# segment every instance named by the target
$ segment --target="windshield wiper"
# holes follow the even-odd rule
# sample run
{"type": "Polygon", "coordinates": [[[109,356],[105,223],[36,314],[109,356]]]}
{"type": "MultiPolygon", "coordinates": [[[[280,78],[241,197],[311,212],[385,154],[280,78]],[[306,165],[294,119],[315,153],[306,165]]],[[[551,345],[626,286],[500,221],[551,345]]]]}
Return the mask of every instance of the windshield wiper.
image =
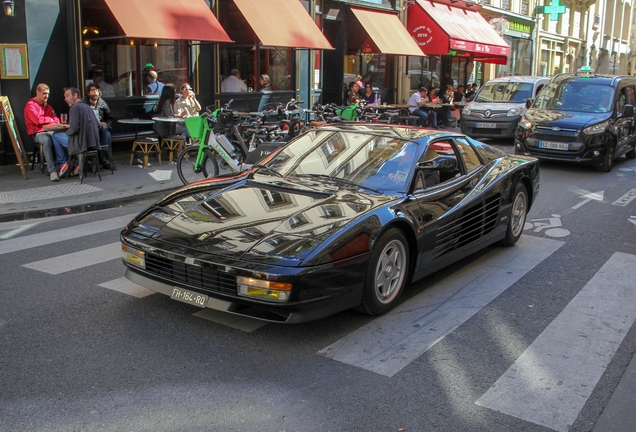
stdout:
{"type": "Polygon", "coordinates": [[[260,171],[262,170],[263,171],[278,177],[284,177],[282,174],[275,170],[265,165],[259,164],[257,164],[252,166],[260,171]]]}
{"type": "Polygon", "coordinates": [[[297,174],[298,177],[305,177],[322,178],[336,182],[337,182],[351,186],[366,189],[380,194],[382,193],[380,190],[367,186],[342,178],[334,176],[330,176],[325,174],[297,174]]]}

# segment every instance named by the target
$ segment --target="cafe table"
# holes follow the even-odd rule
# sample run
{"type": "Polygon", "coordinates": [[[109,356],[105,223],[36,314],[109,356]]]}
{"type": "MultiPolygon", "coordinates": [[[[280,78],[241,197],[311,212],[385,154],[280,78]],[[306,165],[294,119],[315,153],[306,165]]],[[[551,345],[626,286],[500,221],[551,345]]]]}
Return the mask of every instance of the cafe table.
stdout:
{"type": "Polygon", "coordinates": [[[134,125],[135,127],[135,141],[137,141],[138,137],[138,132],[139,126],[146,125],[151,125],[155,123],[155,121],[154,120],[146,119],[132,118],[134,119],[117,119],[118,123],[130,125],[134,125]]]}

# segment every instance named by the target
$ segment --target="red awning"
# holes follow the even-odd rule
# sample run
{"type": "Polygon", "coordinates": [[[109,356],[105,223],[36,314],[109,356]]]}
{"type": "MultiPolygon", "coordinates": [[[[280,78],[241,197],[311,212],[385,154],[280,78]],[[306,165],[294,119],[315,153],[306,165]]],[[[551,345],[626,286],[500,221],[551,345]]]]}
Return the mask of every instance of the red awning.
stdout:
{"type": "Polygon", "coordinates": [[[425,54],[438,54],[447,55],[451,51],[459,51],[471,53],[476,61],[505,64],[510,53],[510,48],[506,42],[486,21],[470,2],[466,7],[451,6],[450,1],[444,3],[427,0],[416,0],[417,3],[409,7],[407,29],[425,54]]]}
{"type": "Polygon", "coordinates": [[[234,0],[234,2],[252,29],[263,46],[320,49],[334,49],[314,22],[299,0],[234,0]]]}
{"type": "Polygon", "coordinates": [[[104,0],[121,26],[126,36],[133,38],[138,38],[224,42],[232,42],[209,7],[203,0],[133,0],[104,0]]]}

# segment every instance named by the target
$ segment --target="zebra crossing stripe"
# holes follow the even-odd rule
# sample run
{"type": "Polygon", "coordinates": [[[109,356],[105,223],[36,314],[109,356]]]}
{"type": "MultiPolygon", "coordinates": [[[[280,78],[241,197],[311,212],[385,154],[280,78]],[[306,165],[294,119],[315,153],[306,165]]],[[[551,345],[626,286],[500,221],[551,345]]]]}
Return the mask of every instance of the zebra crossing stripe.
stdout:
{"type": "Polygon", "coordinates": [[[616,252],[517,360],[475,404],[559,431],[567,431],[574,422],[636,318],[636,290],[633,280],[633,270],[636,266],[636,255],[616,252]]]}
{"type": "Polygon", "coordinates": [[[142,298],[156,293],[156,292],[141,286],[123,277],[117,279],[105,282],[98,285],[98,286],[123,293],[137,298],[142,298]]]}
{"type": "Polygon", "coordinates": [[[22,265],[27,268],[55,275],[101,263],[116,259],[122,257],[121,246],[120,242],[109,244],[64,255],[58,256],[51,258],[22,265]]]}
{"type": "Polygon", "coordinates": [[[122,229],[137,214],[132,214],[112,218],[45,232],[0,241],[0,255],[29,249],[59,242],[78,238],[117,229],[122,229]]]}
{"type": "Polygon", "coordinates": [[[320,351],[319,353],[329,358],[374,372],[391,377],[462,324],[564,244],[560,241],[523,235],[514,248],[496,248],[436,285],[428,288],[408,301],[320,351]]]}

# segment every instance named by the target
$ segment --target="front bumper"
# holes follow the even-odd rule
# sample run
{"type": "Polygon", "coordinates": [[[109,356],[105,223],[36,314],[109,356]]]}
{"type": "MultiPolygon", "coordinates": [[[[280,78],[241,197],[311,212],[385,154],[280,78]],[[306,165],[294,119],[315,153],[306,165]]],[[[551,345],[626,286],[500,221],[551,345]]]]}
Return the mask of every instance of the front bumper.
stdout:
{"type": "Polygon", "coordinates": [[[581,141],[577,139],[573,141],[565,139],[560,136],[542,136],[540,139],[531,135],[527,137],[523,137],[523,131],[521,130],[515,135],[514,148],[515,154],[536,157],[540,159],[558,161],[579,163],[593,165],[598,165],[602,163],[607,153],[607,146],[599,143],[595,145],[581,141]],[[542,148],[538,146],[541,141],[548,141],[565,143],[569,146],[567,150],[561,150],[542,148]]]}
{"type": "Polygon", "coordinates": [[[461,122],[461,132],[471,137],[490,138],[513,138],[515,135],[515,131],[520,120],[521,116],[507,117],[483,118],[471,115],[462,115],[461,122]],[[494,128],[477,127],[484,124],[495,124],[494,128]]]}

